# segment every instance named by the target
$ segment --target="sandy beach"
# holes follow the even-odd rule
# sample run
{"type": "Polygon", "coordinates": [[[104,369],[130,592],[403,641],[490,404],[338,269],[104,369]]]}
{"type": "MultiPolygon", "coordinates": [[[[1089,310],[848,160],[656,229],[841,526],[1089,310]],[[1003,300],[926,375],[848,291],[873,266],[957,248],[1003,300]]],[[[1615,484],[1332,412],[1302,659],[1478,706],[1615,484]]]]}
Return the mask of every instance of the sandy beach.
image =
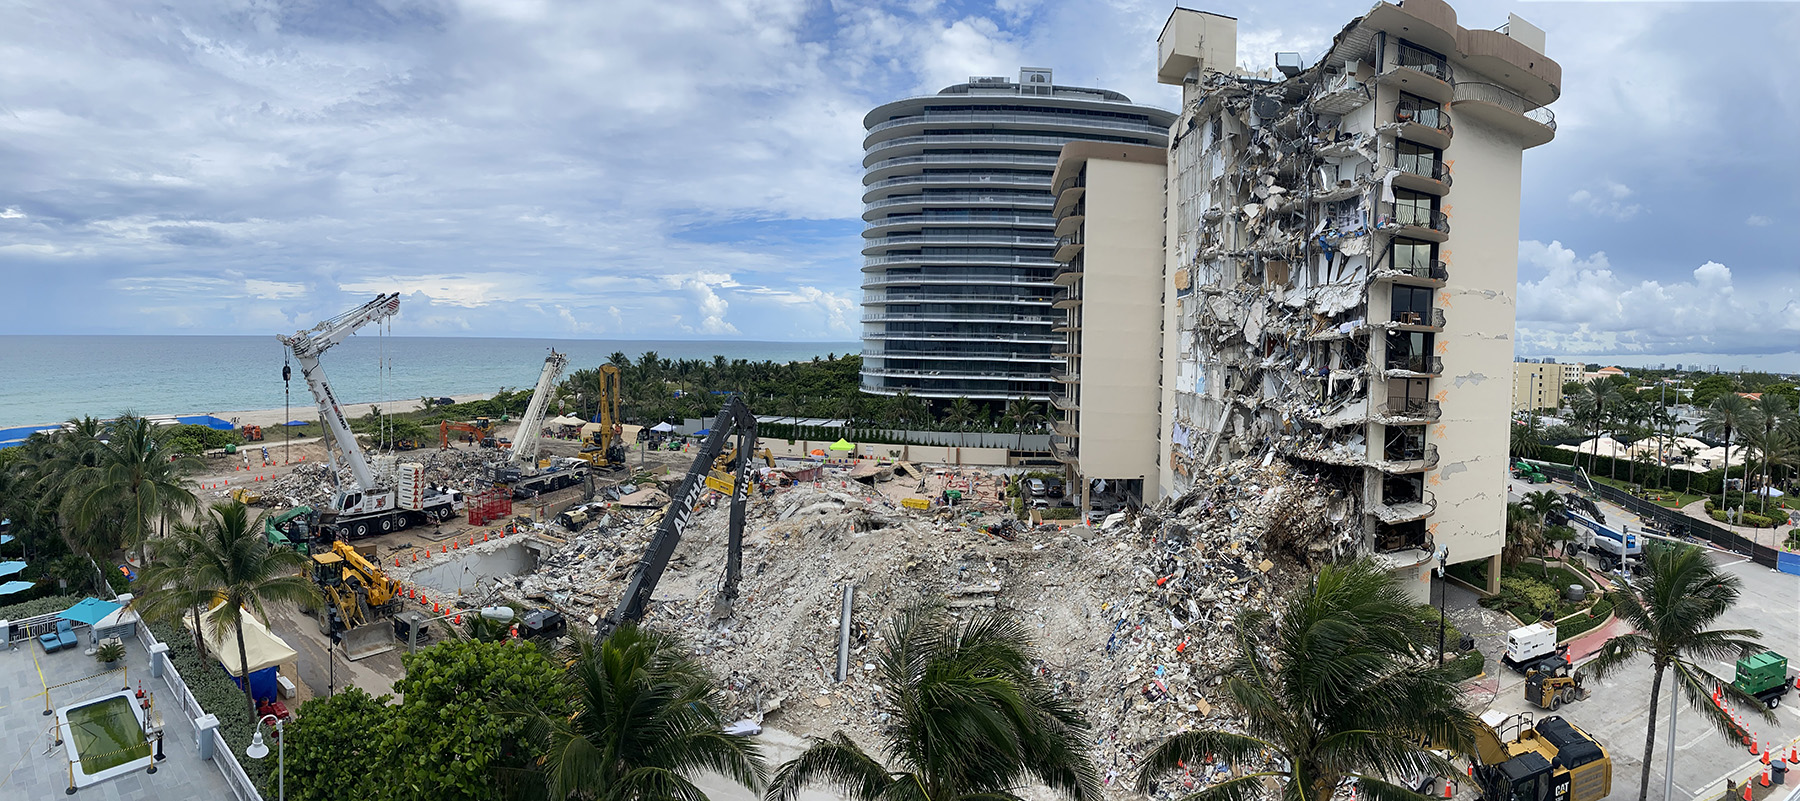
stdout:
{"type": "MultiPolygon", "coordinates": [[[[278,426],[289,419],[309,421],[317,420],[318,414],[309,394],[303,403],[297,402],[289,411],[279,407],[273,409],[212,412],[207,413],[233,422],[238,425],[278,426]],[[291,417],[283,417],[291,413],[291,417]]],[[[414,411],[422,408],[419,397],[381,402],[346,404],[341,408],[347,418],[355,418],[368,414],[373,406],[379,406],[386,412],[414,411]]],[[[459,403],[492,398],[493,392],[445,396],[459,403]]]]}

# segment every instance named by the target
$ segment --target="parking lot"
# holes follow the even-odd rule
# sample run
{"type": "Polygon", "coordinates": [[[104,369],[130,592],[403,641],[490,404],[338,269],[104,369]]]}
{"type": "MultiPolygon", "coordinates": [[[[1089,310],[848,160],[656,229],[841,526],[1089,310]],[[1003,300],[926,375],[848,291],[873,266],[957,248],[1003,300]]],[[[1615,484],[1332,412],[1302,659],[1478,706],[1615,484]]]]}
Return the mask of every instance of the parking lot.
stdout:
{"type": "MultiPolygon", "coordinates": [[[[1589,732],[1606,747],[1615,762],[1612,799],[1635,798],[1643,757],[1652,670],[1648,659],[1641,659],[1604,680],[1586,679],[1591,697],[1555,712],[1589,732]]],[[[1760,643],[1792,659],[1800,658],[1800,576],[1783,574],[1732,555],[1714,556],[1714,560],[1743,582],[1740,603],[1712,624],[1714,628],[1747,628],[1761,631],[1760,643]]],[[[1675,797],[1684,799],[1726,775],[1741,777],[1750,771],[1739,768],[1751,759],[1746,747],[1717,733],[1683,700],[1677,723],[1674,777],[1675,797]]],[[[1800,693],[1792,693],[1777,710],[1774,724],[1746,714],[1749,727],[1765,743],[1785,744],[1800,735],[1800,693]]],[[[1499,671],[1499,685],[1491,707],[1508,712],[1530,711],[1541,717],[1550,713],[1529,706],[1523,696],[1523,677],[1490,663],[1489,671],[1499,671]]],[[[1671,678],[1665,676],[1655,752],[1651,762],[1651,798],[1661,797],[1667,742],[1671,678]]],[[[1637,517],[1609,504],[1600,504],[1609,525],[1619,521],[1640,528],[1637,517]]],[[[1735,671],[1733,663],[1713,662],[1701,665],[1729,681],[1735,671]]],[[[1546,487],[1512,480],[1510,490],[1516,496],[1546,487]]]]}

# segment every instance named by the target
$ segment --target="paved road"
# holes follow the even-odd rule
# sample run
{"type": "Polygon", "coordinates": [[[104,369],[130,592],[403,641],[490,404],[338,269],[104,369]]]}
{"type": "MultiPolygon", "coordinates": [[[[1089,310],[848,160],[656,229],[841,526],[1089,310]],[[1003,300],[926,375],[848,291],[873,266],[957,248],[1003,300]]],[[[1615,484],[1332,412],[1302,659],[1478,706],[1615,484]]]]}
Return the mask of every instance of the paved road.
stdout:
{"type": "MultiPolygon", "coordinates": [[[[1603,680],[1587,680],[1592,698],[1563,708],[1561,715],[1601,740],[1615,759],[1614,790],[1608,799],[1634,799],[1641,770],[1652,672],[1647,660],[1642,660],[1603,680]]],[[[1715,556],[1715,561],[1742,580],[1743,592],[1740,602],[1713,625],[1717,628],[1752,628],[1762,632],[1761,643],[1791,658],[1800,657],[1800,577],[1780,573],[1737,557],[1715,556]]],[[[1676,730],[1675,798],[1690,799],[1695,791],[1732,772],[1750,759],[1747,749],[1710,729],[1684,701],[1676,730]]],[[[1800,695],[1790,695],[1772,724],[1750,716],[1750,727],[1765,742],[1785,742],[1800,736],[1800,695]]],[[[1665,679],[1651,774],[1651,798],[1661,798],[1671,682],[1665,679]]],[[[1534,711],[1523,699],[1523,677],[1508,672],[1501,674],[1492,708],[1511,712],[1534,711]]],[[[1618,521],[1640,526],[1639,518],[1619,508],[1601,502],[1609,524],[1618,521]]],[[[1734,664],[1718,662],[1702,665],[1728,680],[1734,673],[1734,664]]],[[[1515,496],[1544,486],[1513,481],[1510,490],[1515,496]]],[[[1553,488],[1567,492],[1566,485],[1553,488]]]]}

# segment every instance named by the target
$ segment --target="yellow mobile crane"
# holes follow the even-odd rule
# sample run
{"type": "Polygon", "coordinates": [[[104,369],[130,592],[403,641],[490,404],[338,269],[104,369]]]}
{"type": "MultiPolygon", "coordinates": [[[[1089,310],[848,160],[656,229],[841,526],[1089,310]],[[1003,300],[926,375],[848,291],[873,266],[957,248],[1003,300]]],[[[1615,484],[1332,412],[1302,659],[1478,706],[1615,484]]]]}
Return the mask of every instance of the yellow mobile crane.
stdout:
{"type": "Polygon", "coordinates": [[[621,390],[621,376],[619,368],[612,364],[603,364],[598,368],[600,389],[599,404],[599,415],[600,430],[595,433],[590,444],[581,450],[580,457],[594,468],[621,469],[626,468],[626,449],[621,439],[622,427],[619,407],[621,390]]]}

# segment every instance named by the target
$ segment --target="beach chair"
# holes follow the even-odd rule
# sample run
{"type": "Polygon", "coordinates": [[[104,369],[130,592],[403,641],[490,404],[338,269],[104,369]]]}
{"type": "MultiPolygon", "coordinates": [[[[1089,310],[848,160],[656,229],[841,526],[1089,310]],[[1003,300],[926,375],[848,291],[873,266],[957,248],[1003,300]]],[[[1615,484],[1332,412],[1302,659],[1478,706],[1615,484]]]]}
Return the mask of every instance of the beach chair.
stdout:
{"type": "Polygon", "coordinates": [[[58,619],[55,631],[39,636],[40,643],[46,653],[51,653],[65,647],[77,645],[79,641],[68,621],[58,619]]]}

